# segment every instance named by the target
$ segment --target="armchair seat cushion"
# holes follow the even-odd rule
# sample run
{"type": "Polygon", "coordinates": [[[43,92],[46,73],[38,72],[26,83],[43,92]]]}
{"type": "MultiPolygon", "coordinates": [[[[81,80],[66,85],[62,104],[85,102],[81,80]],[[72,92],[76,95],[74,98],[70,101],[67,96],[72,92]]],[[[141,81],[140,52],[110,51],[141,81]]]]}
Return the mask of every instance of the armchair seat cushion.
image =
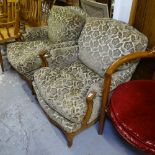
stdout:
{"type": "Polygon", "coordinates": [[[148,151],[154,154],[155,152],[155,125],[154,121],[155,115],[155,81],[151,80],[143,80],[141,81],[131,81],[121,85],[117,87],[114,91],[111,99],[110,108],[110,115],[114,124],[114,125],[120,134],[129,142],[135,146],[142,149],[146,151],[148,151]]]}
{"type": "Polygon", "coordinates": [[[38,41],[24,42],[19,42],[13,43],[8,45],[7,56],[8,54],[8,59],[11,64],[19,73],[23,74],[34,70],[38,68],[40,68],[42,63],[40,58],[39,57],[39,52],[41,52],[41,51],[49,48],[50,42],[47,40],[41,41],[42,40],[38,41]]]}
{"type": "Polygon", "coordinates": [[[42,62],[40,58],[39,57],[39,53],[43,51],[44,50],[49,50],[49,51],[56,48],[60,49],[65,47],[69,47],[74,45],[77,43],[73,41],[64,42],[57,44],[53,44],[48,40],[40,40],[36,41],[18,42],[10,44],[9,44],[7,48],[9,49],[7,51],[8,59],[11,64],[17,71],[23,75],[28,79],[33,79],[33,74],[35,70],[40,68],[42,66],[42,62]]]}
{"type": "Polygon", "coordinates": [[[78,60],[77,61],[70,65],[70,66],[60,70],[58,68],[54,70],[46,67],[47,68],[42,68],[35,72],[34,77],[34,82],[42,97],[48,105],[51,108],[55,110],[64,117],[70,121],[76,123],[81,123],[84,116],[86,112],[87,107],[86,100],[87,93],[89,89],[90,85],[96,82],[100,79],[99,75],[98,75],[89,69],[78,60]]]}

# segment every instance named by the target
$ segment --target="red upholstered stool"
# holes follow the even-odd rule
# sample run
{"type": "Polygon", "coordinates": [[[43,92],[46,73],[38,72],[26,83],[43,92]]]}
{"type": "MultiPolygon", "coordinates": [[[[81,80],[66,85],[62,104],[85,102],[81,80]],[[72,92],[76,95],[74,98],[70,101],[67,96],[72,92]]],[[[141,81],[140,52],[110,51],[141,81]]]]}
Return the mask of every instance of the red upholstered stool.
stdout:
{"type": "Polygon", "coordinates": [[[143,150],[148,153],[155,154],[155,81],[153,80],[139,80],[135,81],[131,81],[123,84],[117,87],[114,91],[111,98],[109,110],[110,116],[113,122],[115,127],[120,134],[130,143],[138,148],[143,150]]]}

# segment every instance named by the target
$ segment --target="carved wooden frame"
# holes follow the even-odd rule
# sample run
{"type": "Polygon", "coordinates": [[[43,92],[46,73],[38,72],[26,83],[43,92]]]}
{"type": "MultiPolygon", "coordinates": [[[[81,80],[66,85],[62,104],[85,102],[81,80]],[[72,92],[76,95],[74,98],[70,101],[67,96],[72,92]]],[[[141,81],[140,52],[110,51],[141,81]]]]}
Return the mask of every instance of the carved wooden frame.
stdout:
{"type": "Polygon", "coordinates": [[[6,17],[5,16],[6,20],[5,22],[0,22],[0,28],[5,29],[6,29],[7,33],[7,37],[8,35],[7,39],[5,35],[4,37],[4,35],[0,30],[0,36],[2,39],[1,38],[0,43],[2,43],[2,44],[13,39],[20,39],[21,35],[20,31],[19,33],[20,27],[19,29],[20,17],[19,12],[20,8],[19,7],[19,3],[17,2],[15,2],[12,0],[13,1],[9,0],[11,1],[7,2],[8,13],[6,17]],[[10,31],[9,27],[10,29],[10,27],[14,27],[14,34],[15,35],[11,36],[10,31]]]}
{"type": "MultiPolygon", "coordinates": [[[[73,142],[74,137],[79,133],[85,129],[91,126],[97,121],[98,121],[98,118],[93,121],[90,123],[88,123],[92,113],[93,107],[93,99],[95,98],[96,94],[96,93],[97,92],[93,91],[89,93],[86,98],[87,108],[86,114],[85,115],[81,123],[81,128],[74,132],[69,133],[64,130],[61,126],[50,118],[49,117],[46,113],[45,113],[48,117],[50,121],[58,127],[63,132],[66,137],[68,145],[68,147],[71,147],[73,142]]],[[[47,53],[46,55],[47,51],[41,51],[39,55],[42,61],[42,66],[44,67],[48,67],[48,62],[46,58],[48,57],[47,53]]]]}

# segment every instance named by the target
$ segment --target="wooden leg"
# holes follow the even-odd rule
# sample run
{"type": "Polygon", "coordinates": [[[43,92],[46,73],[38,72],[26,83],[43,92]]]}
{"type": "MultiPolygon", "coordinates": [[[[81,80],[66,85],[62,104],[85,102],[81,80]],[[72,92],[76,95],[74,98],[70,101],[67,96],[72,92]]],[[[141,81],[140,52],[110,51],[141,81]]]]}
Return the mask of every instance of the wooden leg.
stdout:
{"type": "Polygon", "coordinates": [[[31,80],[27,80],[29,86],[32,92],[32,95],[35,95],[35,92],[33,87],[32,82],[31,80]]]}
{"type": "Polygon", "coordinates": [[[2,70],[3,73],[4,71],[3,60],[1,51],[1,47],[0,49],[0,62],[2,70]]]}
{"type": "Polygon", "coordinates": [[[101,135],[103,134],[104,124],[105,118],[105,114],[102,116],[100,116],[99,123],[98,134],[101,135]]]}
{"type": "Polygon", "coordinates": [[[67,140],[67,143],[68,147],[71,147],[73,143],[73,139],[75,135],[71,134],[67,134],[66,136],[67,140]]]}

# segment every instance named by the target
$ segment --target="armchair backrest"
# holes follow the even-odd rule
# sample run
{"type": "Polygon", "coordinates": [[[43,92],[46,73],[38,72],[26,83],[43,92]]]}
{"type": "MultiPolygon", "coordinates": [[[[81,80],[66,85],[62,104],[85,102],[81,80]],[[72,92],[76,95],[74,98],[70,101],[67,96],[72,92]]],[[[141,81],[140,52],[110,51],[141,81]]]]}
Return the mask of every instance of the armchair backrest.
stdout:
{"type": "Polygon", "coordinates": [[[148,40],[147,40],[146,36],[145,36],[134,28],[122,22],[113,19],[103,18],[92,18],[88,17],[85,25],[78,41],[79,47],[79,58],[84,64],[97,73],[98,73],[102,78],[105,72],[105,71],[108,67],[111,64],[120,57],[136,51],[143,51],[146,49],[148,40]]]}
{"type": "Polygon", "coordinates": [[[1,17],[0,24],[0,43],[2,43],[12,39],[16,39],[20,37],[19,27],[20,23],[19,12],[19,4],[17,0],[7,0],[6,10],[7,10],[4,16],[3,17],[2,19],[1,17]]]}
{"type": "Polygon", "coordinates": [[[48,23],[48,32],[49,38],[52,43],[58,43],[68,41],[77,41],[79,37],[85,23],[85,15],[84,15],[77,11],[72,9],[73,8],[67,7],[57,6],[53,6],[53,7],[49,16],[48,23]]]}
{"type": "Polygon", "coordinates": [[[7,9],[6,10],[7,6],[7,0],[0,0],[0,18],[2,18],[2,15],[6,15],[7,9]]]}

